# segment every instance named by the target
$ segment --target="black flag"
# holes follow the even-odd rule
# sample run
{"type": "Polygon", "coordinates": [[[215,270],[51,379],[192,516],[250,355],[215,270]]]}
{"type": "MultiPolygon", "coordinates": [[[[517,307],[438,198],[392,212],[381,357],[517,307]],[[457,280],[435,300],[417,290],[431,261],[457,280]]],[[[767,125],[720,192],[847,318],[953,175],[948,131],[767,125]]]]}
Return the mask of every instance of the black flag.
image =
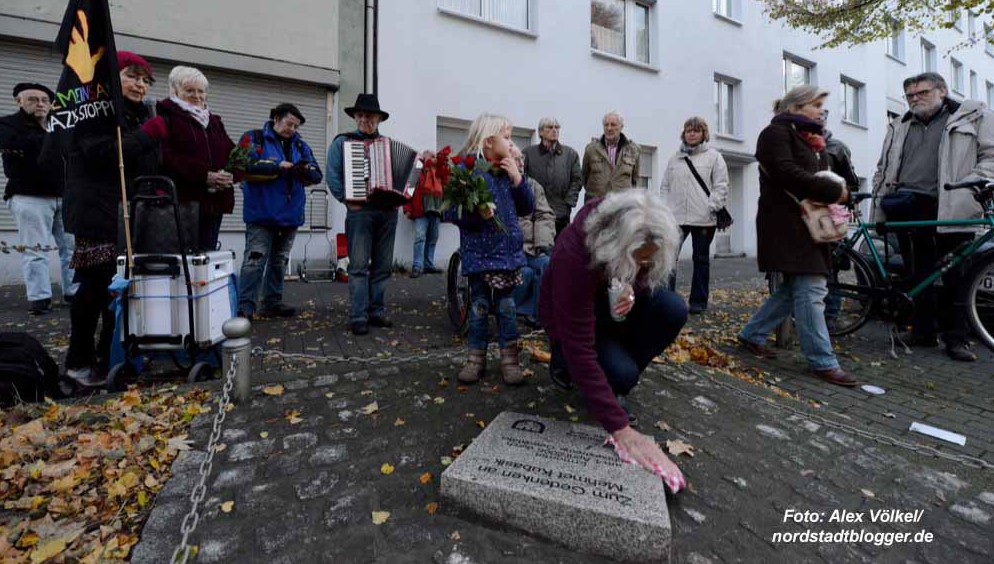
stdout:
{"type": "Polygon", "coordinates": [[[108,0],[70,0],[55,45],[63,60],[64,67],[53,100],[49,131],[61,139],[63,148],[68,140],[76,135],[98,135],[112,133],[116,125],[123,125],[124,115],[116,48],[110,15],[108,0]]]}

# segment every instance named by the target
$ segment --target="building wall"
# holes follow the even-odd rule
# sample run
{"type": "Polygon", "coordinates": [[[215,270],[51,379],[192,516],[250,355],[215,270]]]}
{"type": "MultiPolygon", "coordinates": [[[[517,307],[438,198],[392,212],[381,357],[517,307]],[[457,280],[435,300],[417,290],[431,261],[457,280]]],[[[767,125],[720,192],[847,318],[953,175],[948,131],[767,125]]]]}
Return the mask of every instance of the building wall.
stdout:
{"type": "MultiPolygon", "coordinates": [[[[919,38],[907,36],[903,63],[887,56],[885,42],[835,49],[818,49],[818,38],[766,21],[759,1],[741,0],[733,20],[714,15],[711,2],[658,2],[651,8],[650,65],[635,65],[595,54],[590,47],[590,11],[585,0],[531,0],[529,7],[534,26],[525,34],[452,14],[438,6],[451,6],[455,0],[381,0],[379,78],[381,104],[392,115],[381,131],[416,147],[436,147],[436,122],[439,117],[470,119],[485,111],[506,114],[518,126],[534,129],[541,116],[555,115],[562,125],[562,141],[581,152],[591,137],[601,135],[600,119],[610,109],[620,110],[625,116],[625,133],[638,143],[657,147],[650,186],[657,187],[665,161],[677,149],[683,120],[697,114],[715,123],[713,84],[715,73],[739,80],[738,132],[734,137],[714,137],[712,145],[725,152],[733,171],[732,213],[736,220],[726,243],[732,253],[756,254],[754,222],[758,192],[758,166],[749,163],[759,131],[770,121],[772,102],[783,93],[782,65],[784,53],[815,63],[812,81],[828,90],[829,128],[850,147],[859,176],[871,177],[882,145],[888,108],[905,110],[901,80],[922,70],[919,38]],[[864,125],[843,124],[840,108],[840,75],[864,83],[864,125]]],[[[994,81],[994,59],[980,45],[951,53],[969,70],[979,73],[980,97],[984,99],[984,80],[994,81]]],[[[950,61],[947,51],[967,36],[953,29],[925,34],[936,45],[940,72],[948,78],[950,61]]],[[[396,246],[397,260],[410,261],[412,224],[401,219],[396,246]]],[[[442,258],[458,245],[458,233],[450,226],[443,231],[439,252],[442,258]]]]}

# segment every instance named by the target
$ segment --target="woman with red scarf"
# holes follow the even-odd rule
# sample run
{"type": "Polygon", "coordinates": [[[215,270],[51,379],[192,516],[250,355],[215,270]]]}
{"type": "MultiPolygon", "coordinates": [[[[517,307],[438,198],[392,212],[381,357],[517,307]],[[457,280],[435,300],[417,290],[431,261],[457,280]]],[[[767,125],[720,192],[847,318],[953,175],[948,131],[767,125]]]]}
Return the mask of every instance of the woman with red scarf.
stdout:
{"type": "Polygon", "coordinates": [[[802,219],[799,201],[806,199],[827,205],[847,201],[849,196],[844,179],[827,170],[823,127],[819,122],[828,92],[806,84],[791,90],[775,103],[773,120],[761,133],[757,142],[756,156],[760,165],[760,195],[756,220],[759,270],[767,273],[778,272],[784,274],[784,282],[764,303],[738,335],[739,343],[749,352],[762,358],[773,358],[777,353],[766,346],[768,336],[787,316],[794,315],[801,349],[814,375],[831,383],[851,387],[857,383],[853,376],[841,369],[833,351],[824,314],[828,277],[831,272],[831,245],[815,243],[802,219]]]}

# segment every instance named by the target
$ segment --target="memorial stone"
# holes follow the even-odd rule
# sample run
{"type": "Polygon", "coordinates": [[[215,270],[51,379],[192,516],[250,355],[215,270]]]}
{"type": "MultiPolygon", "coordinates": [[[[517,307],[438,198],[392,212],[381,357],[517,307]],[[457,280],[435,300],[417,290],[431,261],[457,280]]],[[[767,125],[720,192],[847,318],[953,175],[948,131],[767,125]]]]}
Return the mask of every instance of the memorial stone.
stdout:
{"type": "Polygon", "coordinates": [[[668,562],[671,531],[663,481],[639,467],[621,463],[611,447],[604,445],[605,431],[590,426],[554,421],[534,416],[504,411],[486,428],[441,476],[441,496],[444,508],[466,511],[502,525],[510,526],[576,550],[628,562],[668,562]]]}

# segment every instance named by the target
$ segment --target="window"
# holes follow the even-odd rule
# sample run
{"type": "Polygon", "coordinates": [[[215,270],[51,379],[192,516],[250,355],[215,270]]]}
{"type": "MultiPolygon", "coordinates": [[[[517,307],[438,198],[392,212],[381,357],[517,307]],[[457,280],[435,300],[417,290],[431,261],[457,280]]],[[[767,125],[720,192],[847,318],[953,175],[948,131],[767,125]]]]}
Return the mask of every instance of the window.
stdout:
{"type": "Polygon", "coordinates": [[[737,118],[737,96],[739,81],[729,78],[716,75],[714,81],[714,101],[716,117],[715,122],[715,132],[721,134],[731,136],[735,136],[737,132],[736,122],[737,118]]]}
{"type": "Polygon", "coordinates": [[[984,36],[983,40],[985,48],[985,52],[989,55],[994,56],[994,43],[991,42],[994,40],[994,27],[988,24],[984,24],[984,36]]]}
{"type": "Polygon", "coordinates": [[[967,18],[968,24],[967,31],[971,39],[973,39],[977,32],[977,15],[971,11],[967,11],[967,18]]]}
{"type": "MultiPolygon", "coordinates": [[[[471,122],[470,120],[439,116],[436,119],[436,142],[438,149],[449,145],[454,153],[460,151],[466,143],[471,122]]],[[[533,130],[527,128],[515,127],[512,130],[512,140],[519,148],[523,149],[532,144],[533,130]]]]}
{"type": "Polygon", "coordinates": [[[714,14],[730,19],[737,20],[739,17],[739,0],[712,0],[714,14]]]}
{"type": "Polygon", "coordinates": [[[530,6],[530,0],[438,0],[439,8],[460,14],[466,15],[483,21],[518,30],[530,31],[533,27],[531,19],[530,6]]]}
{"type": "Polygon", "coordinates": [[[632,0],[591,0],[591,49],[644,64],[651,64],[650,47],[650,30],[651,22],[650,3],[632,0]]]}
{"type": "Polygon", "coordinates": [[[791,56],[785,54],[783,60],[783,91],[786,92],[795,87],[801,85],[812,84],[812,72],[814,65],[805,61],[801,61],[791,56]]]}
{"type": "Polygon", "coordinates": [[[970,98],[976,100],[980,100],[979,85],[979,78],[976,72],[971,70],[969,74],[970,80],[970,98]]]}
{"type": "Polygon", "coordinates": [[[955,58],[951,58],[951,71],[950,75],[951,81],[951,87],[954,92],[962,94],[964,91],[964,71],[962,63],[955,58]]]}
{"type": "Polygon", "coordinates": [[[994,107],[994,84],[990,81],[985,81],[986,93],[986,102],[988,107],[994,107]]]}
{"type": "Polygon", "coordinates": [[[947,18],[953,29],[960,31],[962,31],[962,27],[961,20],[962,13],[961,9],[957,8],[956,9],[950,10],[947,14],[947,18]]]}
{"type": "Polygon", "coordinates": [[[887,55],[903,63],[905,54],[904,52],[905,36],[904,30],[902,24],[896,20],[891,23],[892,32],[887,42],[887,55]]]}
{"type": "Polygon", "coordinates": [[[922,38],[921,44],[922,68],[922,72],[937,72],[938,64],[935,45],[922,38]]]}
{"type": "Polygon", "coordinates": [[[863,125],[864,88],[863,84],[846,77],[842,77],[840,97],[842,117],[843,121],[859,125],[863,125]]]}
{"type": "Polygon", "coordinates": [[[638,176],[638,187],[655,190],[659,186],[653,186],[652,182],[656,149],[655,147],[640,144],[640,156],[638,176]]]}

